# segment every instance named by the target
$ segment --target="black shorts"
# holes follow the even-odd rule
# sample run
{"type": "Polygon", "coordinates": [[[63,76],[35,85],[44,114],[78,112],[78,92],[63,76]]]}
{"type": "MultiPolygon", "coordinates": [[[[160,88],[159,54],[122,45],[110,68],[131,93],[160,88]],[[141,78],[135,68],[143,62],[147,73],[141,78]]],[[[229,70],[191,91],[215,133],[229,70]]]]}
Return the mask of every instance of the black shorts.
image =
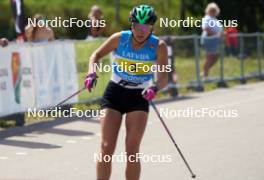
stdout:
{"type": "Polygon", "coordinates": [[[101,106],[102,109],[106,108],[110,108],[118,111],[122,114],[123,114],[134,111],[143,111],[148,112],[149,110],[149,105],[148,101],[144,99],[141,93],[142,93],[143,89],[131,89],[125,88],[120,85],[117,84],[112,81],[110,81],[107,86],[102,99],[101,106]]]}

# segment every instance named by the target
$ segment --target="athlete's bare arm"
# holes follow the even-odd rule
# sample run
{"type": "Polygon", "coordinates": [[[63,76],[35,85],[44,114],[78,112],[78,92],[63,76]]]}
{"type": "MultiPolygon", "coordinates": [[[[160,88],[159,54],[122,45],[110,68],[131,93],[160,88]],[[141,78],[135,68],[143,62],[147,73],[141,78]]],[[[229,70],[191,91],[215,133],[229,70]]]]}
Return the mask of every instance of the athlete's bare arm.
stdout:
{"type": "Polygon", "coordinates": [[[105,56],[116,49],[118,47],[119,41],[121,34],[122,33],[118,32],[109,37],[96,51],[92,54],[89,60],[89,63],[88,74],[91,73],[95,72],[94,66],[95,62],[97,64],[101,58],[105,56]]]}
{"type": "MultiPolygon", "coordinates": [[[[162,40],[160,40],[159,43],[157,51],[157,65],[162,67],[163,66],[165,67],[168,63],[168,56],[167,47],[166,43],[162,40]]],[[[167,84],[168,80],[168,73],[166,72],[157,72],[157,82],[156,82],[159,89],[160,89],[164,88],[167,84]]]]}

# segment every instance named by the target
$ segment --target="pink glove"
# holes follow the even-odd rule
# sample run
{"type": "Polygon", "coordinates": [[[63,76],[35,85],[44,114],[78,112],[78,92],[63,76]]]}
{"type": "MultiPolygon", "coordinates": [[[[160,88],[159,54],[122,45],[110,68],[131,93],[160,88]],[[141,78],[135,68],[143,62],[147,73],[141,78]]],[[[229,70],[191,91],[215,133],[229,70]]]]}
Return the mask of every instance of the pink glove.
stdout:
{"type": "Polygon", "coordinates": [[[157,93],[158,89],[156,86],[151,86],[149,87],[145,89],[144,89],[142,93],[143,97],[144,98],[149,101],[152,101],[155,97],[157,93]]]}
{"type": "Polygon", "coordinates": [[[84,81],[84,87],[90,92],[92,91],[90,90],[96,86],[98,76],[97,76],[96,72],[94,72],[89,74],[88,74],[85,80],[84,81]]]}

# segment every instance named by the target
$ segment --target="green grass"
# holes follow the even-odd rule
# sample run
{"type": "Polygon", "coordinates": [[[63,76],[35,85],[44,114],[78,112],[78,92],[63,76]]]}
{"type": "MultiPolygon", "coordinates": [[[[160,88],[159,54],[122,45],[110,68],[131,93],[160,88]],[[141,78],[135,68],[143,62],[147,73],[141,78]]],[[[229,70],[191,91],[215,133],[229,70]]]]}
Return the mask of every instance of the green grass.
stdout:
{"type": "Polygon", "coordinates": [[[3,128],[7,128],[14,127],[15,126],[15,122],[12,120],[4,120],[0,119],[0,127],[3,128]]]}

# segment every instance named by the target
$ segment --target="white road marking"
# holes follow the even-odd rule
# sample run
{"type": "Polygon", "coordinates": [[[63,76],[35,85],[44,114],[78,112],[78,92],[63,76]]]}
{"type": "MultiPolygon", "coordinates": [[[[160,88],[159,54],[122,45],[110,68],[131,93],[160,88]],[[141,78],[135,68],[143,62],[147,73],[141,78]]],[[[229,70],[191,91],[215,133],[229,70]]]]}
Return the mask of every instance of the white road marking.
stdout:
{"type": "Polygon", "coordinates": [[[28,155],[28,153],[24,152],[16,152],[16,155],[28,155]]]}
{"type": "Polygon", "coordinates": [[[39,151],[45,151],[45,149],[41,148],[35,150],[39,151]]]}
{"type": "Polygon", "coordinates": [[[101,136],[101,133],[96,133],[95,135],[99,137],[101,136]]]}
{"type": "Polygon", "coordinates": [[[0,156],[0,160],[5,160],[9,158],[5,156],[0,156]]]}
{"type": "Polygon", "coordinates": [[[75,140],[67,140],[66,143],[73,143],[71,144],[78,142],[75,140]]]}
{"type": "Polygon", "coordinates": [[[82,136],[84,137],[80,137],[80,139],[87,140],[89,140],[93,138],[88,136],[82,136]]]}

